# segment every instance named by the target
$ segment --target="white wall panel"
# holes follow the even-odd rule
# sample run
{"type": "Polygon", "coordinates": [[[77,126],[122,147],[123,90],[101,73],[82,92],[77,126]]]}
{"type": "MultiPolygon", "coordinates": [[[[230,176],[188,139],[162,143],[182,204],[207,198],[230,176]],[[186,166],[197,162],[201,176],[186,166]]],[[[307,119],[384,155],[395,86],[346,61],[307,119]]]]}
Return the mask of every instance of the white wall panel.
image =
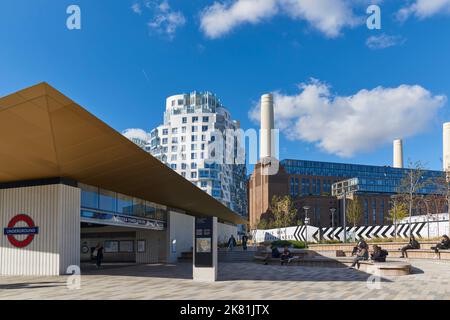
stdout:
{"type": "MultiPolygon", "coordinates": [[[[56,275],[65,273],[66,266],[70,264],[79,264],[79,256],[80,244],[79,239],[80,217],[80,192],[78,188],[61,185],[47,185],[30,187],[6,189],[0,190],[0,226],[2,233],[0,240],[0,275],[56,275]],[[39,234],[35,235],[34,239],[26,248],[16,248],[12,246],[3,232],[12,218],[19,214],[25,214],[31,217],[39,230],[39,234]]],[[[20,235],[16,239],[22,239],[26,236],[20,235]]],[[[24,224],[17,224],[16,227],[25,226],[24,224]]]]}

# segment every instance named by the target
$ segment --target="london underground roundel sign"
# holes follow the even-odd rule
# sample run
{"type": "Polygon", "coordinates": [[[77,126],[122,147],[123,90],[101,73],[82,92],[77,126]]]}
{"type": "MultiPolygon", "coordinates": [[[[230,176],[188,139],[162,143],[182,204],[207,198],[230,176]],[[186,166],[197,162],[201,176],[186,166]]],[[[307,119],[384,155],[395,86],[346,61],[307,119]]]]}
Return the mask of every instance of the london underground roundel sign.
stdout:
{"type": "Polygon", "coordinates": [[[27,215],[23,214],[20,214],[13,217],[9,222],[7,228],[4,228],[4,233],[7,237],[9,242],[15,247],[19,248],[23,248],[29,245],[33,240],[35,235],[39,233],[39,228],[35,226],[33,219],[27,215]],[[22,240],[15,238],[19,235],[26,235],[26,237],[22,240]],[[26,226],[22,227],[15,226],[20,222],[24,222],[26,226]]]}

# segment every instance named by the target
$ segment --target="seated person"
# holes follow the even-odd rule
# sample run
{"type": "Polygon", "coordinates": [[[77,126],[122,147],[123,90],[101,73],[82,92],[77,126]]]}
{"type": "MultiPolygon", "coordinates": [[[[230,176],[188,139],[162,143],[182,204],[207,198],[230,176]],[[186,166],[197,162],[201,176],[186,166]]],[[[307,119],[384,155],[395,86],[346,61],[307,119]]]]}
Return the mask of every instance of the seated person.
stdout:
{"type": "Polygon", "coordinates": [[[434,258],[438,258],[439,249],[440,250],[445,250],[450,248],[450,240],[448,236],[447,235],[443,235],[440,243],[433,247],[430,248],[435,251],[435,255],[434,258]]]}
{"type": "Polygon", "coordinates": [[[264,264],[267,265],[268,263],[269,258],[280,258],[280,254],[277,246],[273,245],[271,248],[271,253],[266,255],[266,257],[264,261],[264,264]]]}
{"type": "Polygon", "coordinates": [[[405,258],[405,254],[407,257],[407,252],[405,251],[412,249],[420,249],[420,245],[418,241],[416,240],[414,236],[411,236],[409,240],[409,243],[403,247],[401,249],[402,254],[400,258],[405,258]]]}
{"type": "Polygon", "coordinates": [[[354,268],[356,265],[359,270],[360,263],[359,265],[359,261],[364,260],[368,260],[368,249],[367,244],[363,239],[362,242],[358,243],[358,245],[356,255],[351,266],[348,268],[354,268]]]}
{"type": "Polygon", "coordinates": [[[288,248],[288,246],[285,246],[284,249],[283,253],[281,255],[281,265],[285,264],[283,263],[288,263],[291,258],[293,257],[291,253],[288,248]]]}
{"type": "Polygon", "coordinates": [[[374,245],[373,248],[373,252],[371,255],[371,260],[375,262],[384,262],[386,261],[386,257],[388,254],[388,252],[377,245],[374,245]]]}
{"type": "Polygon", "coordinates": [[[368,248],[368,246],[364,239],[361,239],[353,249],[352,253],[351,255],[353,256],[357,254],[359,249],[362,248],[368,248]]]}

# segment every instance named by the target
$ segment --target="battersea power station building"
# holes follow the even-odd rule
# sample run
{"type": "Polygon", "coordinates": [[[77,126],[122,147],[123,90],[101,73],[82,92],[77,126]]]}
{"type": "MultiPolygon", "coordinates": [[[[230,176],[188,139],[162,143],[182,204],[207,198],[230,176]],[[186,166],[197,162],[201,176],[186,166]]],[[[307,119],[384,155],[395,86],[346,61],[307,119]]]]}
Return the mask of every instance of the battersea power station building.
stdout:
{"type": "MultiPolygon", "coordinates": [[[[390,206],[390,197],[397,192],[402,179],[406,176],[408,169],[403,168],[402,140],[394,140],[393,149],[393,166],[378,166],[314,161],[287,159],[277,162],[275,141],[262,133],[260,145],[260,159],[249,179],[249,217],[251,229],[256,229],[260,220],[267,216],[270,210],[271,201],[274,196],[291,196],[297,211],[297,219],[303,222],[307,213],[311,225],[321,227],[337,226],[342,225],[343,216],[342,207],[342,201],[332,195],[332,184],[344,180],[355,178],[358,183],[358,190],[356,194],[360,202],[362,213],[361,221],[357,225],[377,225],[387,223],[388,213],[390,206]],[[279,164],[278,172],[272,175],[264,174],[263,160],[268,157],[279,164]],[[309,207],[306,214],[304,207],[309,207]]],[[[261,131],[274,129],[273,100],[272,95],[263,95],[261,102],[261,131]]],[[[445,176],[443,171],[423,170],[423,180],[431,179],[445,176]]],[[[417,192],[425,195],[434,193],[431,187],[425,187],[417,192]]],[[[442,208],[435,209],[444,211],[445,201],[442,201],[442,208]]]]}
{"type": "Polygon", "coordinates": [[[194,246],[194,227],[197,219],[212,221],[205,239],[210,240],[212,232],[215,238],[207,248],[212,255],[218,238],[220,242],[236,233],[236,224],[246,224],[246,220],[181,176],[48,84],[42,83],[1,98],[0,99],[0,275],[52,275],[65,274],[68,268],[90,261],[93,249],[99,243],[103,244],[105,261],[145,263],[175,262],[182,252],[192,252],[194,246]]]}

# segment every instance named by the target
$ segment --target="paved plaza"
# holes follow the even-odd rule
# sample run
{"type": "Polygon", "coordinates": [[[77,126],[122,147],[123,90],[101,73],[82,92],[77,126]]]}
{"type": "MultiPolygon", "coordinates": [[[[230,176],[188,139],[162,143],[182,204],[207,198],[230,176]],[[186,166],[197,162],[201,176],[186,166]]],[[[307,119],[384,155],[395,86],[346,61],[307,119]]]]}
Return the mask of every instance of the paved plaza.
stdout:
{"type": "Polygon", "coordinates": [[[251,263],[220,263],[219,281],[212,283],[198,283],[192,281],[192,265],[188,263],[181,263],[177,265],[106,265],[102,270],[97,270],[91,266],[84,266],[80,289],[68,289],[66,285],[68,276],[52,277],[0,277],[0,299],[177,299],[284,299],[304,300],[308,299],[450,299],[450,262],[419,260],[410,260],[414,267],[413,274],[406,276],[384,277],[379,281],[367,281],[371,275],[360,271],[343,268],[323,268],[291,266],[266,265],[251,263]]]}

